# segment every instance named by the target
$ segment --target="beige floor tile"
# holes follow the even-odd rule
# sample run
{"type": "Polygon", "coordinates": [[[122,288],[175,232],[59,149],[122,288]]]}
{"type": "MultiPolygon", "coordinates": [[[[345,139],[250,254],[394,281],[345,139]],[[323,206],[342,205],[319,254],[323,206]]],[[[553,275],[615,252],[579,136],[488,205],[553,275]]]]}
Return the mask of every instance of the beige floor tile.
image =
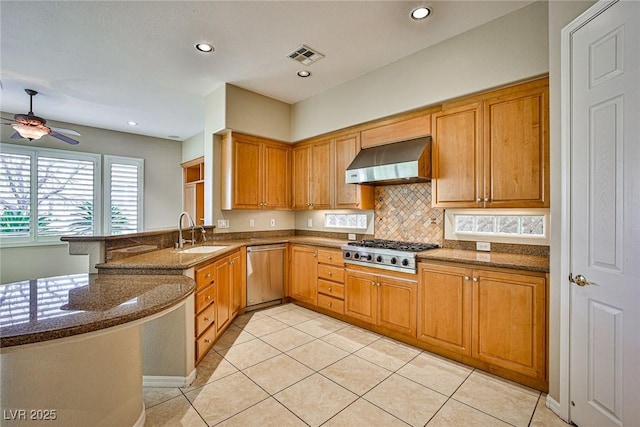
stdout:
{"type": "Polygon", "coordinates": [[[421,351],[413,347],[391,340],[382,338],[357,351],[355,354],[364,359],[392,371],[397,370],[417,356],[421,351]]]}
{"type": "Polygon", "coordinates": [[[566,423],[559,417],[548,408],[547,409],[546,404],[547,394],[542,394],[539,399],[532,419],[529,425],[531,427],[566,427],[571,425],[566,423]]]}
{"type": "Polygon", "coordinates": [[[184,396],[181,395],[146,410],[145,427],[206,427],[207,425],[198,413],[184,396]]]}
{"type": "Polygon", "coordinates": [[[208,384],[203,387],[185,394],[194,407],[209,425],[214,425],[252,406],[268,397],[267,393],[255,384],[243,374],[239,372],[208,384]]]}
{"type": "Polygon", "coordinates": [[[253,319],[243,327],[243,329],[253,335],[258,337],[272,333],[290,327],[284,323],[277,320],[269,316],[264,315],[257,319],[253,319]]]}
{"type": "Polygon", "coordinates": [[[320,373],[325,376],[358,395],[362,395],[377,385],[386,378],[392,374],[392,372],[364,360],[354,355],[351,355],[323,369],[320,373]]]}
{"type": "Polygon", "coordinates": [[[176,397],[182,395],[182,394],[179,388],[155,387],[143,387],[143,397],[144,403],[146,408],[150,408],[156,405],[176,397]]]}
{"type": "Polygon", "coordinates": [[[358,427],[362,426],[391,427],[405,427],[409,425],[363,399],[359,399],[353,403],[323,425],[323,427],[344,427],[349,426],[358,427]]]}
{"type": "Polygon", "coordinates": [[[256,321],[266,316],[267,315],[259,311],[249,312],[239,316],[237,316],[233,323],[235,325],[242,328],[248,324],[256,321]]]}
{"type": "Polygon", "coordinates": [[[261,362],[282,353],[280,351],[260,340],[256,339],[240,344],[234,346],[224,350],[220,350],[220,354],[236,368],[241,370],[261,362]]]}
{"type": "Polygon", "coordinates": [[[262,309],[262,310],[257,311],[257,313],[264,314],[271,316],[275,315],[276,314],[281,313],[295,309],[296,307],[298,307],[293,304],[289,303],[285,304],[275,305],[274,306],[262,309]]]}
{"type": "Polygon", "coordinates": [[[501,427],[507,427],[510,425],[482,412],[454,400],[450,399],[445,404],[431,420],[427,425],[427,427],[501,427]]]}
{"type": "Polygon", "coordinates": [[[332,319],[326,316],[321,316],[298,324],[294,326],[296,328],[317,338],[319,338],[342,329],[348,326],[346,323],[332,319]]]}
{"type": "Polygon", "coordinates": [[[286,352],[288,355],[312,369],[316,371],[320,370],[347,356],[348,353],[338,348],[319,340],[316,340],[286,352]]]}
{"type": "Polygon", "coordinates": [[[243,372],[256,383],[264,389],[270,394],[274,394],[309,376],[315,372],[299,362],[287,355],[281,354],[244,370],[243,372]]]}
{"type": "Polygon", "coordinates": [[[259,338],[281,351],[285,352],[317,339],[315,337],[293,328],[287,328],[261,337],[259,338]]]}
{"type": "Polygon", "coordinates": [[[472,372],[473,368],[427,353],[422,353],[397,371],[398,374],[448,396],[451,396],[456,390],[472,372]]]}
{"type": "Polygon", "coordinates": [[[539,392],[480,371],[474,371],[454,394],[452,398],[516,426],[527,426],[536,407],[539,392]]]}
{"type": "Polygon", "coordinates": [[[213,347],[214,350],[219,350],[228,348],[234,345],[243,343],[256,338],[255,336],[251,334],[239,327],[232,324],[233,325],[229,326],[222,336],[216,341],[213,347]]]}
{"type": "Polygon", "coordinates": [[[303,427],[307,425],[273,398],[268,398],[225,421],[215,427],[303,427]]]}
{"type": "Polygon", "coordinates": [[[321,337],[322,340],[342,349],[348,352],[352,353],[372,343],[380,338],[380,336],[372,332],[352,326],[348,326],[328,335],[321,337]]]}
{"type": "Polygon", "coordinates": [[[237,372],[239,371],[228,361],[224,359],[221,355],[214,351],[209,351],[196,368],[196,378],[190,386],[181,388],[184,393],[200,387],[206,384],[237,372]]]}
{"type": "Polygon", "coordinates": [[[299,324],[312,319],[316,318],[317,316],[302,310],[294,309],[290,309],[290,310],[278,312],[274,314],[270,314],[270,318],[271,317],[288,325],[294,325],[299,324]]]}
{"type": "Polygon", "coordinates": [[[358,399],[356,395],[318,374],[315,374],[280,392],[274,396],[278,401],[312,427],[320,425],[346,407],[355,400],[358,399]]]}
{"type": "Polygon", "coordinates": [[[424,426],[446,401],[447,397],[423,386],[396,374],[393,374],[362,397],[379,407],[413,426],[424,426]]]}

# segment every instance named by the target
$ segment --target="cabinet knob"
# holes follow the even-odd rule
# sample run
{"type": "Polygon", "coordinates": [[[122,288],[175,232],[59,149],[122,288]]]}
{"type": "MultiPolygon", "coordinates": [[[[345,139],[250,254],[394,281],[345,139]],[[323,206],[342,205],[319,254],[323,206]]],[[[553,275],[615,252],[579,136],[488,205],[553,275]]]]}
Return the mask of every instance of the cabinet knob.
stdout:
{"type": "Polygon", "coordinates": [[[331,271],[327,273],[329,274],[327,275],[332,276],[332,272],[331,271]]]}
{"type": "Polygon", "coordinates": [[[373,281],[371,281],[371,285],[374,286],[377,284],[373,281]]]}
{"type": "Polygon", "coordinates": [[[210,300],[211,299],[211,295],[206,295],[206,300],[210,300]]]}
{"type": "Polygon", "coordinates": [[[328,260],[332,260],[332,256],[328,256],[327,258],[328,260]]]}
{"type": "Polygon", "coordinates": [[[207,273],[205,276],[205,278],[210,278],[211,277],[211,273],[207,273]]]}
{"type": "Polygon", "coordinates": [[[470,277],[468,276],[464,276],[464,280],[467,281],[471,280],[470,279],[470,277]]]}
{"type": "Polygon", "coordinates": [[[211,343],[211,340],[209,339],[205,339],[204,342],[207,343],[211,343]]]}
{"type": "Polygon", "coordinates": [[[313,257],[317,257],[317,254],[315,253],[313,253],[313,257]]]}
{"type": "Polygon", "coordinates": [[[331,292],[332,292],[332,287],[328,287],[328,291],[331,292]]]}
{"type": "Polygon", "coordinates": [[[488,202],[491,200],[488,198],[484,198],[484,202],[488,202]]]}
{"type": "Polygon", "coordinates": [[[208,317],[204,317],[204,321],[210,322],[208,321],[212,320],[208,317]]]}
{"type": "Polygon", "coordinates": [[[473,277],[473,281],[476,282],[478,282],[478,278],[477,277],[473,277]]]}
{"type": "Polygon", "coordinates": [[[332,302],[329,302],[328,305],[330,307],[332,307],[332,302]]]}
{"type": "Polygon", "coordinates": [[[476,200],[477,202],[481,202],[483,200],[481,198],[477,198],[476,200]]]}

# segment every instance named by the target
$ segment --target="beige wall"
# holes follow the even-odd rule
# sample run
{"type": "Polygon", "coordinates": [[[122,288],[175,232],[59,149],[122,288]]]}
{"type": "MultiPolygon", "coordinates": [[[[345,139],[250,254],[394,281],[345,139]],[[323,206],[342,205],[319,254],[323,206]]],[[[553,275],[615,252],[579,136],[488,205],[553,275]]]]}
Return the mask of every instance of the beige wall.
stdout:
{"type": "Polygon", "coordinates": [[[561,125],[560,121],[561,103],[561,30],[569,23],[592,5],[595,1],[550,1],[549,6],[549,64],[550,86],[550,154],[551,220],[550,271],[549,302],[549,377],[550,381],[549,396],[559,402],[559,363],[560,339],[559,335],[560,301],[560,288],[563,282],[560,276],[560,242],[563,225],[560,218],[561,200],[561,125]]]}
{"type": "Polygon", "coordinates": [[[182,162],[186,162],[195,159],[204,155],[204,131],[182,142],[182,162]]]}
{"type": "MultiPolygon", "coordinates": [[[[53,126],[76,130],[81,133],[80,144],[73,146],[51,138],[46,138],[30,143],[25,140],[9,140],[11,127],[2,126],[2,141],[15,144],[67,150],[141,158],[145,159],[144,204],[144,229],[149,230],[173,227],[182,206],[182,178],[180,164],[182,156],[181,142],[177,141],[155,138],[59,122],[49,122],[53,126]]],[[[87,272],[88,264],[86,257],[78,256],[69,256],[66,243],[59,245],[0,249],[0,283],[6,283],[40,277],[87,272]]]]}
{"type": "Polygon", "coordinates": [[[292,142],[363,122],[451,99],[456,97],[546,73],[548,69],[547,3],[543,1],[533,4],[460,35],[437,44],[361,77],[293,105],[292,112],[292,142]]]}

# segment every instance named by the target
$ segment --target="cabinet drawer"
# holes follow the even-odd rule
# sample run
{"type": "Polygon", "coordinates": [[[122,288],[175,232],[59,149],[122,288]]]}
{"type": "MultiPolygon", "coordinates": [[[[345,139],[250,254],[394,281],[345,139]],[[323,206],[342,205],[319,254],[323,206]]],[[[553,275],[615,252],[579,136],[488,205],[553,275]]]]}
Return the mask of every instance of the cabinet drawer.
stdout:
{"type": "Polygon", "coordinates": [[[207,352],[213,345],[215,341],[216,333],[216,328],[208,328],[205,332],[201,337],[197,339],[196,344],[196,360],[198,361],[204,357],[207,352]]]}
{"type": "Polygon", "coordinates": [[[212,285],[198,292],[196,295],[195,308],[197,314],[214,301],[215,295],[215,287],[216,286],[212,285]]]}
{"type": "Polygon", "coordinates": [[[318,293],[325,294],[325,295],[340,299],[344,299],[344,285],[326,281],[324,280],[318,280],[318,293]]]}
{"type": "Polygon", "coordinates": [[[318,263],[331,264],[338,266],[343,266],[344,264],[343,260],[342,251],[338,250],[318,249],[317,253],[318,255],[318,263]]]}
{"type": "Polygon", "coordinates": [[[318,278],[329,280],[341,283],[344,283],[344,267],[339,267],[328,265],[318,264],[317,269],[318,278]]]}
{"type": "Polygon", "coordinates": [[[317,303],[318,307],[321,307],[340,314],[344,314],[344,301],[340,299],[335,298],[321,294],[318,294],[317,303]]]}
{"type": "Polygon", "coordinates": [[[211,304],[201,312],[196,318],[196,336],[200,336],[206,329],[214,323],[215,315],[215,304],[211,304]]]}
{"type": "Polygon", "coordinates": [[[197,270],[195,275],[196,281],[196,290],[203,289],[208,286],[214,282],[214,266],[212,263],[211,265],[198,270],[197,270]]]}

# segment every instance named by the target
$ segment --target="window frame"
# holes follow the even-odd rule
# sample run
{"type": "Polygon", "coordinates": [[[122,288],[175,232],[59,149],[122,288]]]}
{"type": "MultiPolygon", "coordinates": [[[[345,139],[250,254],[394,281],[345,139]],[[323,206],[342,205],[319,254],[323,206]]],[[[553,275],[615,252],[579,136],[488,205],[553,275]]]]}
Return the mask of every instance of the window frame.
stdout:
{"type": "Polygon", "coordinates": [[[111,166],[114,164],[136,166],[138,171],[137,178],[138,191],[137,198],[137,232],[144,230],[144,159],[111,155],[104,155],[104,191],[103,195],[104,203],[103,217],[104,219],[102,228],[105,235],[112,235],[111,210],[111,166]]]}

